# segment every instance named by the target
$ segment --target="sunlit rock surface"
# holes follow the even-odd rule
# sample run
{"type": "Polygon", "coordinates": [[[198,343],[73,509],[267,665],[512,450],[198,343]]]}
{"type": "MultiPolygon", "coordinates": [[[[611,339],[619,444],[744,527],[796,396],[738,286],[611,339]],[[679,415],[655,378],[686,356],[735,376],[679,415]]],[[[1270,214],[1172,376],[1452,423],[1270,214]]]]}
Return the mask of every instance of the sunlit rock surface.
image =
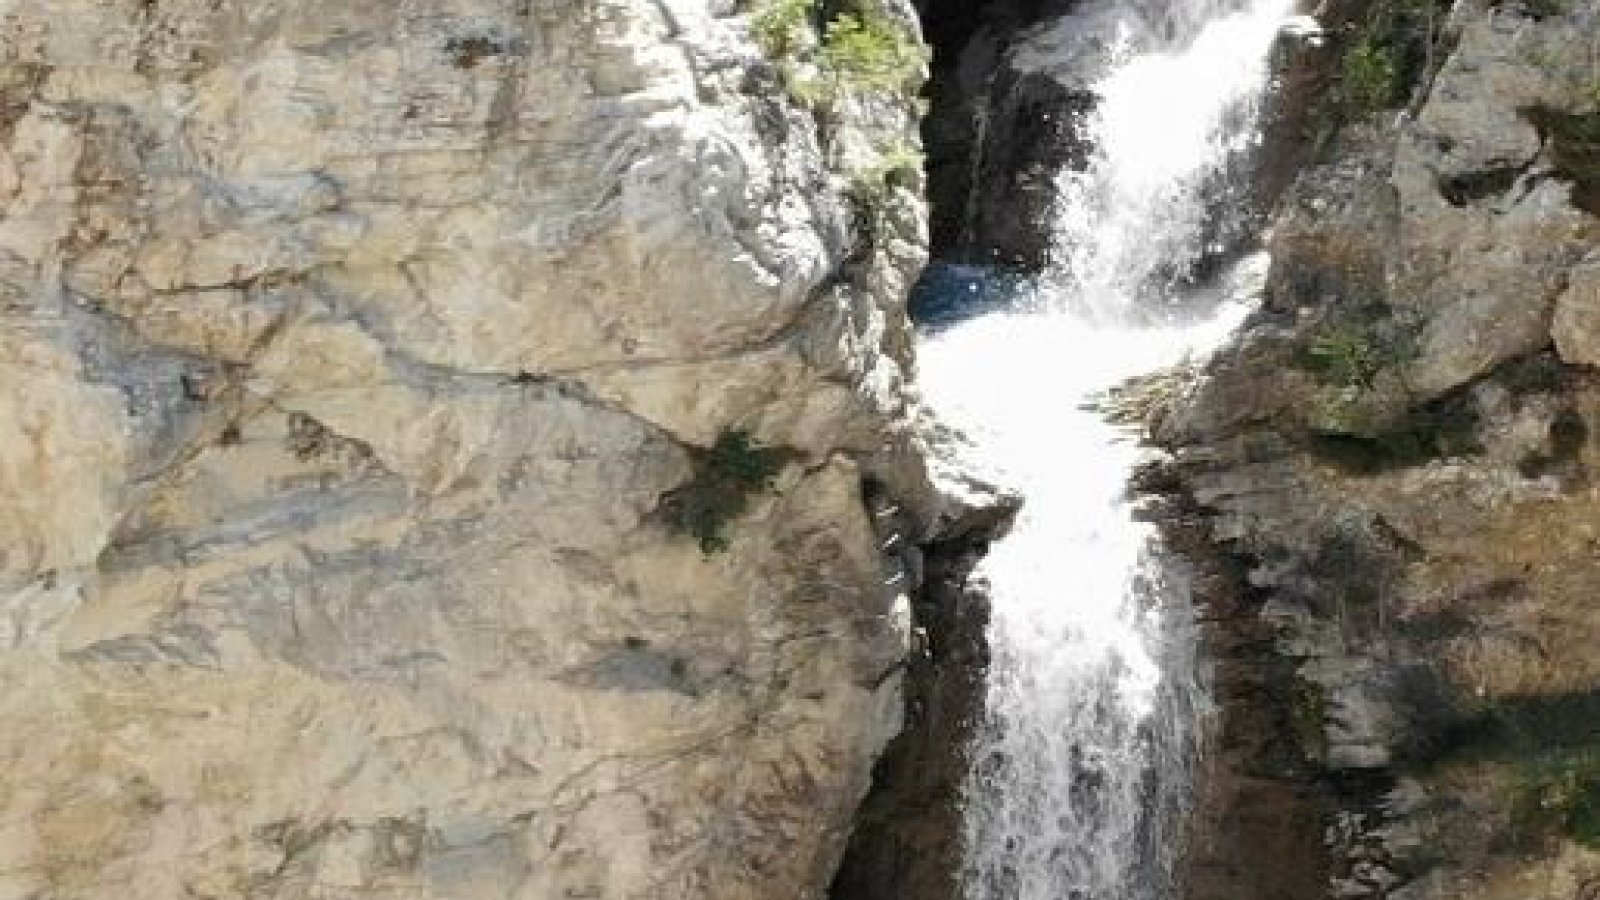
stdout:
{"type": "Polygon", "coordinates": [[[906,577],[916,554],[879,555],[889,536],[862,501],[868,477],[912,547],[940,514],[920,462],[907,398],[908,332],[899,300],[921,257],[922,213],[911,190],[889,190],[877,240],[863,244],[842,191],[854,171],[914,133],[907,112],[891,102],[847,103],[826,145],[812,116],[787,100],[729,3],[704,0],[260,0],[14,0],[0,5],[0,735],[0,898],[782,898],[812,896],[827,880],[875,754],[898,727],[906,577]],[[774,486],[728,527],[728,551],[711,555],[669,528],[662,497],[692,478],[691,449],[734,429],[795,452],[774,486]]]}
{"type": "Polygon", "coordinates": [[[1250,896],[1268,872],[1317,871],[1318,885],[1285,895],[1408,900],[1501,900],[1592,895],[1600,848],[1600,625],[1594,585],[1600,584],[1600,495],[1595,486],[1600,418],[1594,261],[1600,223],[1583,198],[1592,190],[1547,124],[1554,118],[1597,115],[1591,40],[1600,24],[1600,5],[1580,0],[1551,6],[1457,4],[1442,34],[1440,65],[1405,115],[1391,110],[1348,124],[1292,189],[1269,239],[1276,260],[1263,310],[1160,419],[1157,436],[1173,448],[1187,526],[1203,522],[1213,549],[1193,551],[1235,580],[1211,587],[1220,598],[1224,731],[1202,807],[1195,898],[1250,896]],[[1205,827],[1263,836],[1255,842],[1208,836],[1205,827]],[[1276,838],[1294,829],[1304,837],[1294,848],[1276,838]]]}
{"type": "Polygon", "coordinates": [[[1594,33],[1594,12],[1575,2],[1570,13],[1533,20],[1512,10],[1463,15],[1455,48],[1443,65],[1414,124],[1404,130],[1394,156],[1393,182],[1400,208],[1397,233],[1400,254],[1393,264],[1395,302],[1424,306],[1429,316],[1407,378],[1414,392],[1434,397],[1488,372],[1500,364],[1548,346],[1552,303],[1564,287],[1567,271],[1593,246],[1594,218],[1572,205],[1572,184],[1551,174],[1553,160],[1528,111],[1541,107],[1576,110],[1591,102],[1594,75],[1580,50],[1594,33]]]}

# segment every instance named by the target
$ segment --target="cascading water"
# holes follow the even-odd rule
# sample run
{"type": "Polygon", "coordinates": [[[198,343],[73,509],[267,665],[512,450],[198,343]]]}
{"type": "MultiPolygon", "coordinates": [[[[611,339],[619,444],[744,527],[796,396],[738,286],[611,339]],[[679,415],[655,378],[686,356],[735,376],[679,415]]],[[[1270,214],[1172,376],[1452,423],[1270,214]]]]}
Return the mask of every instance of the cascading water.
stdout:
{"type": "Polygon", "coordinates": [[[1186,352],[1216,344],[1243,314],[1239,284],[1217,286],[1209,302],[1175,282],[1204,252],[1210,188],[1231,158],[1254,138],[1254,102],[1264,86],[1270,49],[1288,0],[1131,0],[1094,6],[1092,0],[1057,30],[1064,38],[1040,37],[1042,64],[1092,56],[1102,68],[1093,90],[1101,98],[1090,132],[1098,152],[1087,171],[1061,175],[1055,271],[1006,307],[924,336],[922,376],[930,401],[1023,491],[1028,503],[1012,535],[994,547],[983,569],[994,603],[985,719],[979,726],[965,792],[962,879],[965,900],[1156,900],[1168,896],[1190,781],[1197,709],[1203,702],[1180,571],[1162,562],[1150,529],[1132,518],[1123,493],[1139,450],[1084,403],[1122,379],[1178,362],[1186,352]]]}

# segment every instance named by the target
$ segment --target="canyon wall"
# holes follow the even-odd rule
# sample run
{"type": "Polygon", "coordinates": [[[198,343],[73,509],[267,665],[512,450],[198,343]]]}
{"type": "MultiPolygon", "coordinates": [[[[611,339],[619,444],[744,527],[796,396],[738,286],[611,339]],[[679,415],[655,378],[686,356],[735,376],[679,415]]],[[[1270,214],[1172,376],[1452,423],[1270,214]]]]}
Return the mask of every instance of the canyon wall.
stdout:
{"type": "Polygon", "coordinates": [[[1600,888],[1600,491],[1596,486],[1600,299],[1600,5],[1593,3],[1351,4],[1326,38],[1332,72],[1302,129],[1314,157],[1293,181],[1268,236],[1273,263],[1264,306],[1218,358],[1167,381],[1149,429],[1172,457],[1144,474],[1142,487],[1164,499],[1169,530],[1201,564],[1220,705],[1190,860],[1190,898],[1301,897],[1508,900],[1589,898],[1600,888]]]}
{"type": "MultiPolygon", "coordinates": [[[[912,359],[903,297],[924,256],[920,175],[899,161],[915,142],[915,110],[906,94],[834,84],[825,102],[800,97],[743,10],[724,0],[5,0],[0,10],[0,640],[0,898],[669,898],[771,900],[817,896],[831,875],[876,754],[900,726],[900,671],[910,644],[907,593],[921,576],[918,548],[984,501],[980,485],[956,496],[935,487],[908,382],[912,359]]],[[[913,40],[912,10],[887,3],[889,25],[913,40]]]]}

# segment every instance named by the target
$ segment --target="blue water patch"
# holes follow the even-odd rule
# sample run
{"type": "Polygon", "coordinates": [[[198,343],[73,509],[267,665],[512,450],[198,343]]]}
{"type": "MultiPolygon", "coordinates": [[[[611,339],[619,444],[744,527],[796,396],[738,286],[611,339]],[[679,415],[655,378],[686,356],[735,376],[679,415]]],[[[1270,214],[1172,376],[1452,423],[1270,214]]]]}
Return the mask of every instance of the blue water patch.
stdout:
{"type": "Polygon", "coordinates": [[[928,265],[911,292],[909,311],[914,322],[920,326],[937,330],[983,314],[1010,307],[1029,292],[1031,279],[1016,272],[994,267],[934,261],[928,265]]]}

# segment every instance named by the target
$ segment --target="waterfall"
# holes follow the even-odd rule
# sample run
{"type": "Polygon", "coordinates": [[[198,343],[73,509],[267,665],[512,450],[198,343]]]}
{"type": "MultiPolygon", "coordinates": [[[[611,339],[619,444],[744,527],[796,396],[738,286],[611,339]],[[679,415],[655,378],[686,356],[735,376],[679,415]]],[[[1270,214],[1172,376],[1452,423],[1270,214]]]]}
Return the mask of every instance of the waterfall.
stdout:
{"type": "Polygon", "coordinates": [[[1014,533],[994,547],[982,570],[994,602],[985,718],[978,726],[963,799],[964,900],[1157,900],[1169,896],[1194,761],[1196,721],[1205,705],[1183,570],[1163,558],[1150,527],[1133,519],[1124,493],[1140,450],[1084,404],[1105,388],[1218,343],[1243,315],[1249,280],[1260,277],[1259,260],[1204,291],[1183,287],[1181,276],[1206,250],[1207,197],[1232,157],[1254,139],[1254,108],[1286,0],[1090,0],[1058,27],[1039,34],[1024,54],[1031,65],[1089,70],[1100,101],[1090,130],[1098,152],[1086,171],[1061,174],[1054,271],[1002,307],[923,336],[922,377],[930,403],[973,440],[979,453],[1025,493],[1027,505],[1014,533]]]}

